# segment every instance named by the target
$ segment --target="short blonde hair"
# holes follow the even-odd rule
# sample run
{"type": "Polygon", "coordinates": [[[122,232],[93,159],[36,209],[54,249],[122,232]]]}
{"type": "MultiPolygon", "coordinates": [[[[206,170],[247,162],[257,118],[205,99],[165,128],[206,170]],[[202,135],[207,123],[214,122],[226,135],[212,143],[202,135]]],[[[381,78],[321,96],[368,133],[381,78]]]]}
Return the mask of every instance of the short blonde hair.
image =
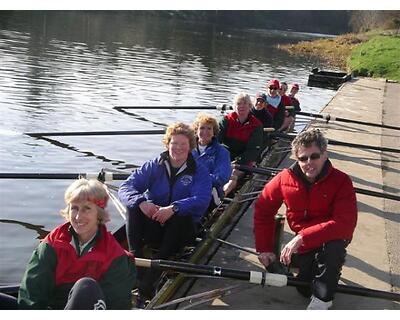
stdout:
{"type": "Polygon", "coordinates": [[[170,142],[172,138],[172,136],[181,134],[182,135],[186,136],[189,140],[190,147],[190,151],[196,147],[196,141],[195,134],[193,130],[190,126],[185,124],[181,122],[177,122],[168,126],[168,127],[162,141],[165,147],[168,148],[170,142]]]}
{"type": "Polygon", "coordinates": [[[327,149],[328,142],[321,131],[318,129],[314,128],[302,132],[298,135],[295,138],[292,142],[292,152],[293,156],[297,158],[298,151],[300,147],[304,147],[307,148],[312,146],[312,144],[315,144],[323,154],[327,149]]]}
{"type": "Polygon", "coordinates": [[[84,178],[82,178],[75,181],[69,186],[65,192],[64,199],[67,207],[61,210],[60,209],[60,213],[66,220],[70,220],[70,206],[71,202],[76,201],[89,201],[95,203],[97,206],[98,218],[99,224],[104,224],[110,220],[108,211],[104,209],[107,204],[109,197],[107,192],[102,183],[95,179],[88,180],[84,178]],[[104,208],[100,207],[98,203],[101,203],[104,208]]]}
{"type": "Polygon", "coordinates": [[[233,99],[233,106],[236,107],[239,103],[244,102],[249,105],[250,109],[253,105],[250,95],[246,93],[242,92],[240,93],[238,93],[233,99]]]}
{"type": "Polygon", "coordinates": [[[199,113],[194,121],[192,125],[192,127],[196,135],[199,127],[203,124],[208,124],[212,126],[214,135],[215,137],[218,133],[219,129],[218,123],[214,117],[210,115],[203,113],[199,113]]]}

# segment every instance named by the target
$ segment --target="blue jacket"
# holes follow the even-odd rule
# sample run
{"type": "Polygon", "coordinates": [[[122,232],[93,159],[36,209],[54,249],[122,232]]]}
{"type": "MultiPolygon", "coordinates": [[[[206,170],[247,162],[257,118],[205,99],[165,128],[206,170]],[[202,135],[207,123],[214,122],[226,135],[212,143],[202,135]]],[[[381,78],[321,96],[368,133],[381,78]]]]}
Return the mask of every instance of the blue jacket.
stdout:
{"type": "Polygon", "coordinates": [[[178,207],[177,215],[191,215],[195,223],[199,222],[207,209],[211,198],[211,180],[207,168],[196,162],[190,153],[186,165],[182,166],[174,179],[171,179],[169,172],[168,152],[166,151],[156,158],[145,163],[139,168],[134,171],[121,185],[118,192],[119,198],[126,207],[133,209],[138,206],[141,202],[149,200],[155,204],[164,207],[172,204],[178,207]]]}
{"type": "Polygon", "coordinates": [[[211,142],[206,148],[204,153],[200,155],[198,148],[193,149],[192,154],[194,158],[198,162],[208,168],[212,182],[212,186],[216,188],[220,196],[224,195],[223,194],[223,186],[228,182],[232,172],[230,155],[228,150],[218,142],[218,140],[214,137],[211,142]]]}

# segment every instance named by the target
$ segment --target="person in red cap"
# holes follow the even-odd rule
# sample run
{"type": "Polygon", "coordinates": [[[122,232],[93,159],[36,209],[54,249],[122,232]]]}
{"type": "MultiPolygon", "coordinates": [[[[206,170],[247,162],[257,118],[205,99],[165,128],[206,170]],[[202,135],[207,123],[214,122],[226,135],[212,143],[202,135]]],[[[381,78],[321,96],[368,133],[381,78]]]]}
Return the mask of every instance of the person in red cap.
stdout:
{"type": "Polygon", "coordinates": [[[285,117],[282,124],[280,129],[283,130],[287,128],[291,125],[294,120],[294,118],[295,114],[294,109],[288,109],[285,107],[289,107],[292,106],[292,101],[291,99],[286,93],[288,89],[288,86],[286,82],[281,82],[280,85],[279,94],[281,97],[282,103],[285,108],[285,113],[285,117]]]}
{"type": "Polygon", "coordinates": [[[267,84],[267,89],[266,100],[267,104],[266,108],[272,116],[274,121],[273,126],[276,130],[282,130],[282,126],[284,122],[285,116],[285,108],[283,104],[281,96],[279,94],[280,84],[277,79],[270,79],[267,84]]]}
{"type": "Polygon", "coordinates": [[[291,101],[291,105],[294,106],[295,113],[301,111],[300,104],[299,100],[295,97],[299,90],[299,85],[296,83],[295,83],[291,85],[291,88],[288,97],[289,97],[291,101]]]}

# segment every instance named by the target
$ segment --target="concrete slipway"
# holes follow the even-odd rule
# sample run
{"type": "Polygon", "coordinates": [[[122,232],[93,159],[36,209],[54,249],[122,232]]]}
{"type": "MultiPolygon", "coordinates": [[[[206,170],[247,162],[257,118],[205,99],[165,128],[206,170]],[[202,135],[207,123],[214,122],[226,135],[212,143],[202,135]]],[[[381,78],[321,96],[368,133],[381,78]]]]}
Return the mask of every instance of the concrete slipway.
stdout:
{"type": "MultiPolygon", "coordinates": [[[[400,292],[400,202],[365,195],[357,194],[359,214],[357,226],[352,243],[348,246],[348,252],[340,283],[388,291],[400,292]]],[[[400,84],[365,78],[358,78],[346,83],[340,88],[335,96],[322,111],[334,116],[374,123],[381,123],[400,127],[400,84]]],[[[216,279],[204,279],[197,280],[188,295],[238,284],[242,286],[233,289],[231,293],[195,307],[195,309],[220,310],[304,310],[310,300],[299,295],[294,287],[275,288],[247,284],[236,280],[216,279]]],[[[394,194],[400,196],[400,154],[363,149],[338,146],[328,146],[329,157],[335,166],[350,175],[355,187],[394,194]]],[[[400,131],[340,122],[331,122],[327,124],[322,120],[313,120],[310,126],[322,129],[330,139],[367,145],[395,148],[400,150],[400,131]]],[[[379,299],[337,293],[332,309],[340,310],[381,310],[385,309],[400,310],[400,303],[379,299]]],[[[245,270],[262,270],[255,256],[223,245],[209,264],[245,270]]],[[[234,243],[254,250],[253,225],[253,203],[249,210],[244,214],[227,240],[234,243]]],[[[291,239],[291,232],[285,223],[284,243],[291,239]]],[[[288,167],[294,160],[287,157],[281,167],[288,167]]],[[[283,205],[281,211],[286,211],[283,205]]]]}

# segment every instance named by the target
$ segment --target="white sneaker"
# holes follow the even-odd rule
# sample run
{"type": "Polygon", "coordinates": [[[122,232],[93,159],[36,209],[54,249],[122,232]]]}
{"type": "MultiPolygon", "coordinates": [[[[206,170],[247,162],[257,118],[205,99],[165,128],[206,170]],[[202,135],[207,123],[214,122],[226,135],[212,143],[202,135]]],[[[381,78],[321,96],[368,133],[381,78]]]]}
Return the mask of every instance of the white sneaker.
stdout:
{"type": "Polygon", "coordinates": [[[307,310],[328,310],[333,304],[332,300],[327,302],[323,301],[318,298],[314,296],[311,297],[311,301],[309,304],[307,308],[307,310]]]}

